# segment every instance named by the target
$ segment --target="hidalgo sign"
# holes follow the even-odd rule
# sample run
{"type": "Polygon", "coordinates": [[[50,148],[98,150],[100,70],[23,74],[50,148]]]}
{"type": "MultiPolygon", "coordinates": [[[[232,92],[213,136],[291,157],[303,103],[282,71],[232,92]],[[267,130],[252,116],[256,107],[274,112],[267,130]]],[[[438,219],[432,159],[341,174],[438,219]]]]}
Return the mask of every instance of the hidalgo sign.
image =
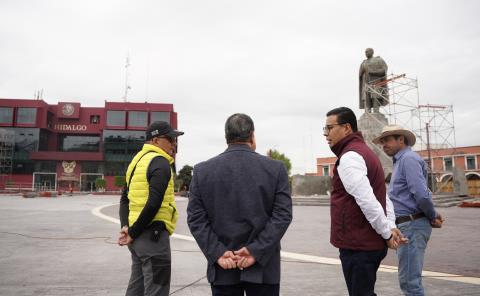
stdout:
{"type": "Polygon", "coordinates": [[[54,127],[55,130],[64,131],[86,131],[87,129],[87,125],[81,124],[55,124],[54,127]]]}

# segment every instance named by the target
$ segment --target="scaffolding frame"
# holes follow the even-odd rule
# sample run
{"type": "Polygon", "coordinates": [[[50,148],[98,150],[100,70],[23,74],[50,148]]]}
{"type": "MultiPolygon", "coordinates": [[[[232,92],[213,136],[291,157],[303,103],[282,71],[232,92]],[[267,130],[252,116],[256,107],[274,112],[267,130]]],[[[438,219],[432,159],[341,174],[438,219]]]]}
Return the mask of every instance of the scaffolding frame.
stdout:
{"type": "MultiPolygon", "coordinates": [[[[438,156],[437,151],[440,149],[451,148],[454,155],[456,148],[455,123],[453,105],[445,105],[425,103],[420,101],[418,82],[417,78],[412,78],[404,74],[397,75],[392,73],[384,79],[374,81],[365,85],[365,91],[387,101],[388,105],[382,106],[377,102],[380,107],[381,112],[387,116],[390,124],[397,124],[409,129],[415,134],[417,141],[414,147],[415,150],[426,150],[428,154],[426,161],[428,165],[432,185],[440,182],[440,173],[435,174],[432,169],[432,157],[438,156]],[[388,92],[382,91],[381,88],[388,88],[388,92]],[[435,177],[437,182],[432,179],[435,177]]],[[[436,188],[436,192],[440,191],[445,184],[436,188]]]]}
{"type": "Polygon", "coordinates": [[[13,158],[15,142],[15,133],[6,129],[0,129],[0,175],[11,175],[13,170],[13,158]]]}

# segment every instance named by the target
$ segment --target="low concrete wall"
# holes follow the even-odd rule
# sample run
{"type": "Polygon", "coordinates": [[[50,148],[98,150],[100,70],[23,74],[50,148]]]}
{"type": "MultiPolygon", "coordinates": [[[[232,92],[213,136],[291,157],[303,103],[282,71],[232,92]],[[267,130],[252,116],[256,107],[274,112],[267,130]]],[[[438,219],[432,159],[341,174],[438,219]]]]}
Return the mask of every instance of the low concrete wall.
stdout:
{"type": "Polygon", "coordinates": [[[315,176],[293,175],[292,178],[292,194],[295,195],[309,196],[312,195],[326,195],[327,191],[331,191],[331,178],[327,176],[315,176]]]}

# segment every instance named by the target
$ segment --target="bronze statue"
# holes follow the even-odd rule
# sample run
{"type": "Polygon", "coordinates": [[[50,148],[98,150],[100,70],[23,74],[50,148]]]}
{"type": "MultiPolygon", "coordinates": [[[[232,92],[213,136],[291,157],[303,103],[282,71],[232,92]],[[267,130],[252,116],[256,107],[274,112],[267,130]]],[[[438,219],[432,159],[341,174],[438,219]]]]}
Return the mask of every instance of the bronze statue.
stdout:
{"type": "Polygon", "coordinates": [[[388,67],[384,60],[379,56],[373,58],[374,50],[368,47],[365,51],[366,58],[361,64],[359,72],[359,109],[365,109],[365,112],[370,113],[372,108],[374,113],[379,113],[379,107],[387,105],[389,103],[388,96],[388,88],[386,79],[388,67]]]}

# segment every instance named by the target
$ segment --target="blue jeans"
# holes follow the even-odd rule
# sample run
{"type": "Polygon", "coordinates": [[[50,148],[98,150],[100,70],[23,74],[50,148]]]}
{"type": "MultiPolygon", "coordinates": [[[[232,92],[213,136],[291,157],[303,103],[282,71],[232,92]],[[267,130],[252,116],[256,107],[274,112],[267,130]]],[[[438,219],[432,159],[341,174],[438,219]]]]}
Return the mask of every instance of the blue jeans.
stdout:
{"type": "Polygon", "coordinates": [[[432,228],[430,222],[427,218],[422,218],[399,224],[397,226],[404,236],[408,238],[408,243],[399,247],[397,251],[398,263],[398,272],[400,288],[406,296],[421,296],[425,295],[423,286],[422,285],[422,272],[424,260],[424,256],[428,241],[432,232],[432,228]]]}

